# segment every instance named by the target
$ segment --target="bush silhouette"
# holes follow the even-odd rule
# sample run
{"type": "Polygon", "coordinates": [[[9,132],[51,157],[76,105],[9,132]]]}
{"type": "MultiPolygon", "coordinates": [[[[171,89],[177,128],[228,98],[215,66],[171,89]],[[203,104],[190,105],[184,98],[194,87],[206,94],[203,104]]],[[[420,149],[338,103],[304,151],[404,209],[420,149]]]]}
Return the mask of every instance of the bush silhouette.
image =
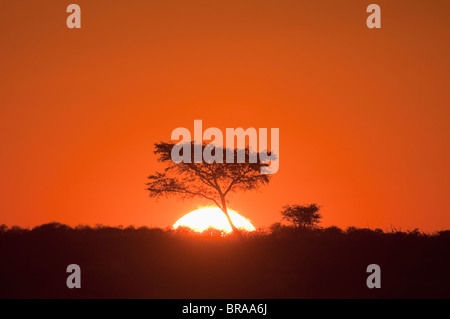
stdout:
{"type": "Polygon", "coordinates": [[[294,227],[299,228],[316,228],[318,224],[321,217],[319,213],[320,207],[316,204],[311,204],[307,206],[297,205],[288,205],[284,206],[281,212],[283,217],[282,219],[287,221],[291,223],[294,227]]]}
{"type": "Polygon", "coordinates": [[[121,228],[80,226],[73,228],[62,224],[52,223],[30,229],[0,227],[0,245],[2,257],[0,264],[0,298],[7,298],[449,298],[449,259],[450,231],[444,231],[433,234],[425,234],[418,231],[406,232],[397,231],[385,232],[377,230],[350,228],[346,232],[336,227],[305,229],[279,225],[274,232],[255,231],[241,236],[225,235],[213,230],[197,233],[184,228],[163,230],[158,228],[132,227],[121,228]],[[368,289],[364,283],[367,277],[366,266],[373,263],[381,265],[383,289],[368,289]],[[73,262],[81,266],[82,289],[68,289],[65,284],[67,276],[66,267],[73,262]]]}

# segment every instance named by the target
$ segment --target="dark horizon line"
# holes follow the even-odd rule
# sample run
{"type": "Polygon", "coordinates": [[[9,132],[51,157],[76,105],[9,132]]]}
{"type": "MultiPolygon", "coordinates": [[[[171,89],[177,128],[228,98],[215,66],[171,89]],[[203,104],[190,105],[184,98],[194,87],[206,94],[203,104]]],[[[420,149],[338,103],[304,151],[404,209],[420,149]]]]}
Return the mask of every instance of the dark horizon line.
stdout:
{"type": "MultiPolygon", "coordinates": [[[[31,231],[36,230],[45,226],[53,226],[54,230],[58,228],[68,230],[89,229],[93,230],[102,229],[133,230],[137,230],[142,229],[151,230],[172,231],[177,232],[177,230],[171,225],[163,227],[143,225],[139,226],[132,224],[126,225],[128,226],[120,225],[115,226],[100,224],[78,224],[74,226],[56,221],[52,221],[34,226],[28,226],[0,224],[0,232],[7,232],[16,230],[31,231]]],[[[418,228],[410,229],[406,229],[398,228],[393,226],[389,229],[385,230],[378,227],[373,228],[365,227],[350,226],[343,228],[335,225],[325,226],[320,226],[312,228],[297,228],[291,225],[281,224],[279,228],[286,230],[309,231],[319,231],[334,230],[346,233],[354,231],[369,231],[377,233],[391,234],[395,233],[418,234],[431,236],[446,232],[450,232],[450,229],[444,229],[432,231],[425,231],[418,228]]],[[[248,233],[256,233],[273,232],[272,227],[280,222],[276,222],[269,226],[257,227],[255,231],[244,231],[248,233]]],[[[209,227],[202,232],[196,231],[187,226],[179,226],[183,229],[189,229],[193,232],[201,234],[210,229],[209,227]]],[[[213,227],[210,228],[221,231],[213,227]]]]}

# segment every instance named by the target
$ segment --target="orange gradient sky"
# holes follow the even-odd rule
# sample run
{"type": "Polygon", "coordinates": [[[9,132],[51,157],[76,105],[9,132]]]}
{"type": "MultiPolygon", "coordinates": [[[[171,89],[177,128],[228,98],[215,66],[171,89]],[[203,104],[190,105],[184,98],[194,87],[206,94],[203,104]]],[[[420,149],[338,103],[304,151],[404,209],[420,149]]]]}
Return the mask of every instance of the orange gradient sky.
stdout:
{"type": "Polygon", "coordinates": [[[222,1],[78,1],[2,1],[0,8],[0,177],[0,224],[30,226],[52,221],[70,224],[141,225],[166,227],[204,203],[198,201],[152,200],[145,190],[146,177],[156,169],[152,143],[169,139],[173,128],[186,127],[193,130],[193,119],[203,119],[203,128],[252,127],[280,127],[280,168],[270,185],[258,191],[232,196],[230,207],[252,221],[256,227],[267,226],[281,219],[280,210],[284,204],[322,204],[323,225],[412,229],[416,227],[428,231],[450,228],[449,107],[450,1],[376,1],[382,8],[382,29],[370,30],[365,26],[367,1],[232,0],[222,1]],[[72,31],[66,27],[66,6],[74,2],[80,5],[82,12],[82,29],[72,31]]]}

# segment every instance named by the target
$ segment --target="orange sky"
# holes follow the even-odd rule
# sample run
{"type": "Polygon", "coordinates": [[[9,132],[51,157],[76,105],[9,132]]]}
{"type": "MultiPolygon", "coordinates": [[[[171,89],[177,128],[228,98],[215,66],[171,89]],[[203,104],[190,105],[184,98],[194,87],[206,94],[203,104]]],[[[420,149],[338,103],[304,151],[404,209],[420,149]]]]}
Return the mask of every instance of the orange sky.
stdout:
{"type": "Polygon", "coordinates": [[[173,128],[186,127],[193,130],[193,119],[203,119],[203,127],[256,127],[280,127],[280,169],[270,185],[257,192],[234,195],[229,206],[251,220],[255,226],[267,226],[280,220],[280,209],[284,204],[322,204],[323,225],[412,229],[416,227],[429,231],[450,228],[449,107],[450,1],[377,1],[382,10],[382,29],[370,30],[365,25],[367,1],[232,0],[222,1],[78,1],[2,1],[0,7],[0,224],[32,226],[54,220],[72,225],[85,224],[169,226],[186,213],[202,205],[200,201],[150,200],[145,189],[146,176],[155,171],[153,143],[169,139],[173,128]],[[80,5],[82,12],[82,30],[71,30],[66,27],[66,6],[74,2],[80,5]]]}

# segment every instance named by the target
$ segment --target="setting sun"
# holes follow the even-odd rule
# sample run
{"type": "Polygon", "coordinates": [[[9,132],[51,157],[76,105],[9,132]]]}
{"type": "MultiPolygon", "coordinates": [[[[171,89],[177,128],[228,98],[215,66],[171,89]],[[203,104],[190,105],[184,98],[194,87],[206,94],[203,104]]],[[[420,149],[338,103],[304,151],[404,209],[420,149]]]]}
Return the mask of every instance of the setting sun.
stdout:
{"type": "MultiPolygon", "coordinates": [[[[226,217],[222,211],[218,208],[210,207],[198,209],[187,214],[178,220],[173,226],[175,229],[181,226],[188,227],[196,231],[201,232],[210,227],[227,232],[228,233],[232,231],[230,224],[228,222],[226,217]]],[[[245,218],[239,214],[229,209],[228,212],[232,221],[237,228],[242,229],[248,231],[255,231],[255,227],[245,218]]]]}

